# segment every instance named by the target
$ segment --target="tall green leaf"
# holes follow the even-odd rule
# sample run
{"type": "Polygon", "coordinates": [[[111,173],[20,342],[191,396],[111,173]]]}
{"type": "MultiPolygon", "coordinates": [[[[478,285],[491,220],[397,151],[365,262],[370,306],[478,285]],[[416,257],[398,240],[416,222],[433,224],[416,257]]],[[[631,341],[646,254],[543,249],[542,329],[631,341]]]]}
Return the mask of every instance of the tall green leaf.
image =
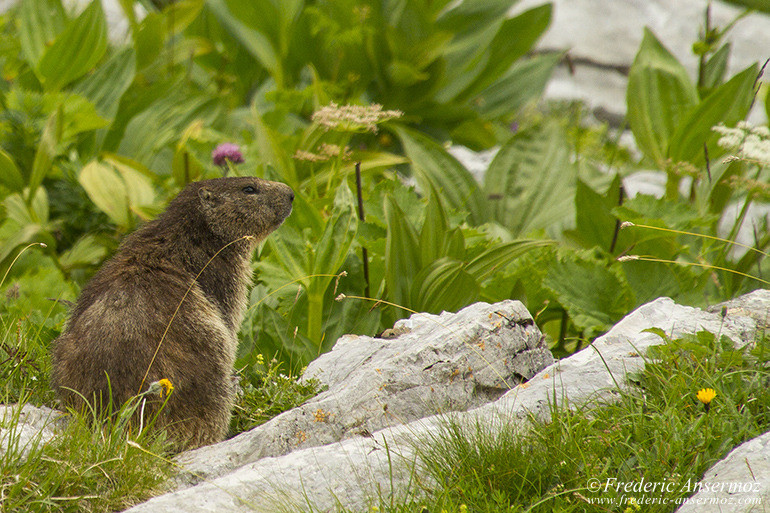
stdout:
{"type": "Polygon", "coordinates": [[[392,196],[386,196],[384,206],[387,229],[385,256],[385,280],[389,298],[394,303],[406,306],[410,299],[410,290],[413,278],[421,267],[419,247],[417,236],[400,207],[392,196]]]}
{"type": "Polygon", "coordinates": [[[13,191],[20,192],[22,191],[25,185],[24,178],[12,158],[4,151],[0,149],[0,182],[6,187],[13,191]]]}
{"type": "Polygon", "coordinates": [[[491,277],[497,272],[501,271],[504,267],[511,263],[518,257],[536,248],[554,245],[556,241],[547,240],[519,239],[511,241],[492,245],[485,250],[466,264],[465,271],[476,279],[479,283],[491,277]]]}
{"type": "Polygon", "coordinates": [[[487,202],[478,183],[466,169],[440,145],[423,134],[407,128],[398,126],[395,130],[403,145],[405,153],[412,163],[412,167],[415,177],[423,190],[427,191],[433,188],[439,193],[449,207],[456,210],[469,212],[469,221],[475,225],[481,224],[486,221],[488,217],[487,202]]]}
{"type": "Polygon", "coordinates": [[[464,268],[463,263],[447,257],[431,263],[418,273],[412,281],[410,307],[415,310],[423,312],[438,313],[442,311],[456,311],[478,299],[480,287],[476,281],[464,268]]]}
{"type": "Polygon", "coordinates": [[[58,35],[51,46],[45,50],[41,57],[36,70],[46,89],[51,90],[57,90],[82,76],[93,68],[103,56],[107,48],[107,26],[100,0],[93,0],[87,8],[58,35]]]}
{"type": "Polygon", "coordinates": [[[745,118],[752,104],[755,92],[753,87],[759,72],[757,64],[753,64],[717,88],[687,114],[676,129],[671,138],[668,155],[674,162],[689,161],[697,164],[704,162],[704,144],[709,143],[709,155],[713,157],[721,153],[716,144],[719,135],[712,131],[712,127],[721,123],[727,126],[733,126],[740,120],[745,118]]]}
{"type": "Polygon", "coordinates": [[[574,219],[574,206],[573,202],[576,179],[576,169],[570,160],[569,149],[562,129],[553,123],[540,128],[522,131],[513,136],[510,141],[503,145],[491,163],[485,176],[484,191],[489,198],[490,212],[495,220],[510,231],[515,238],[535,230],[561,227],[574,219]]]}
{"type": "Polygon", "coordinates": [[[435,190],[431,190],[424,222],[420,233],[419,242],[421,254],[421,260],[425,265],[445,255],[445,250],[447,245],[448,227],[448,222],[442,205],[435,190]]]}
{"type": "Polygon", "coordinates": [[[33,198],[38,188],[51,168],[52,162],[58,151],[58,145],[61,141],[63,128],[63,108],[60,104],[59,107],[49,116],[42,134],[35,156],[28,186],[29,199],[33,198]]]}
{"type": "Polygon", "coordinates": [[[207,0],[208,7],[216,17],[257,61],[270,73],[279,85],[283,86],[283,73],[278,52],[268,37],[263,33],[245,24],[237,17],[237,13],[231,12],[224,0],[207,0]]]}
{"type": "Polygon", "coordinates": [[[645,29],[643,41],[630,70],[627,91],[627,118],[637,144],[644,155],[663,168],[665,164],[669,139],[688,111],[699,102],[698,94],[685,69],[667,49],[663,46],[649,29],[645,29]]]}
{"type": "Polygon", "coordinates": [[[91,200],[99,209],[106,213],[115,224],[126,229],[132,225],[132,221],[129,208],[130,204],[129,195],[124,182],[118,173],[109,166],[102,164],[97,161],[92,161],[82,169],[78,179],[91,200]]]}
{"type": "Polygon", "coordinates": [[[461,95],[462,100],[476,94],[489,86],[505,73],[515,61],[525,55],[545,31],[550,24],[552,9],[552,4],[545,4],[526,11],[515,17],[505,20],[489,46],[489,59],[484,69],[478,77],[461,95]]]}
{"type": "Polygon", "coordinates": [[[554,53],[535,57],[515,63],[502,77],[478,93],[473,102],[474,108],[485,117],[500,117],[517,111],[523,107],[529,102],[540,97],[562,57],[560,53],[554,53]]]}
{"type": "MultiPolygon", "coordinates": [[[[351,245],[354,239],[358,219],[355,212],[353,195],[346,182],[342,182],[336,193],[334,204],[334,213],[327,223],[322,236],[316,246],[315,257],[312,270],[313,274],[336,274],[347,257],[351,245]]],[[[324,291],[333,278],[320,279],[314,280],[311,289],[315,288],[324,291]]]]}
{"type": "Polygon", "coordinates": [[[66,15],[60,0],[26,0],[20,3],[19,14],[19,39],[23,55],[34,69],[47,47],[51,45],[55,38],[64,28],[67,21],[66,15]]]}
{"type": "Polygon", "coordinates": [[[117,52],[93,73],[77,84],[74,90],[92,102],[100,115],[110,120],[114,118],[117,112],[121,98],[134,80],[136,69],[136,55],[134,49],[129,46],[117,52]]]}

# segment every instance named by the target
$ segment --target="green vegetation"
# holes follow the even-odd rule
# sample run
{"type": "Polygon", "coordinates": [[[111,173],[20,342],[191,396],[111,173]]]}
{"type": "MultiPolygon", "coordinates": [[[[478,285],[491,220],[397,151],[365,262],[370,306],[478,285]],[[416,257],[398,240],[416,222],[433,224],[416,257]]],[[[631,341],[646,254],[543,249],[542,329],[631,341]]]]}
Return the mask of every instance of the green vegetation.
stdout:
{"type": "Polygon", "coordinates": [[[664,343],[653,348],[643,371],[631,376],[617,403],[551,406],[549,421],[531,417],[529,426],[501,419],[496,425],[461,423],[448,417],[442,433],[418,442],[419,459],[439,485],[420,502],[392,505],[386,501],[376,507],[383,512],[445,511],[450,512],[632,512],[636,511],[669,512],[679,507],[675,501],[693,495],[704,472],[737,445],[770,429],[770,394],[766,386],[770,344],[764,335],[754,343],[737,350],[727,337],[704,332],[673,340],[657,330],[664,343]],[[653,494],[626,490],[616,483],[661,483],[653,494]],[[715,398],[698,392],[703,388],[715,390],[715,398]],[[656,497],[670,502],[655,504],[656,497]]]}
{"type": "MultiPolygon", "coordinates": [[[[752,104],[765,99],[758,63],[728,76],[729,45],[722,40],[728,28],[709,25],[693,48],[701,63],[693,78],[651,31],[647,31],[628,77],[627,122],[641,157],[618,144],[622,127],[598,126],[579,103],[539,103],[540,95],[563,55],[530,52],[551,21],[550,3],[506,18],[515,0],[405,0],[398,2],[371,0],[179,0],[175,2],[119,1],[129,21],[125,41],[112,41],[98,0],[73,13],[58,0],[26,0],[0,18],[0,289],[2,403],[55,404],[48,386],[48,346],[65,324],[68,304],[126,234],[153,217],[189,181],[224,175],[255,175],[288,183],[297,193],[293,215],[260,249],[237,361],[243,391],[232,429],[245,430],[315,393],[315,385],[299,385],[293,376],[344,333],[376,334],[413,311],[456,310],[474,301],[523,300],[559,356],[568,355],[604,331],[632,309],[663,294],[695,306],[731,298],[763,284],[760,265],[770,242],[766,225],[755,226],[751,252],[718,239],[735,240],[752,202],[767,198],[770,129],[743,123],[752,104]],[[664,197],[624,195],[621,178],[641,169],[662,171],[667,178],[664,197]],[[446,150],[449,142],[478,150],[499,148],[481,184],[446,150]],[[223,142],[238,144],[244,162],[214,163],[211,152],[223,142]],[[135,3],[147,9],[146,17],[135,16],[135,3]]],[[[10,456],[3,458],[3,489],[22,505],[30,489],[9,479],[16,475],[46,475],[33,508],[112,509],[147,495],[168,467],[163,439],[140,440],[114,424],[89,433],[80,418],[64,436],[84,452],[76,454],[56,445],[37,448],[21,471],[10,456]],[[114,474],[105,466],[144,457],[150,481],[106,484],[86,480],[114,474]],[[84,499],[87,489],[100,490],[103,499],[84,499]],[[129,438],[157,457],[126,443],[129,438]],[[81,497],[64,502],[50,497],[81,497]]],[[[448,488],[437,500],[451,510],[471,499],[453,489],[452,475],[438,471],[448,488]]],[[[555,413],[547,431],[588,423],[578,413],[555,413]]],[[[722,384],[706,383],[718,391],[715,409],[730,403],[722,384]]],[[[498,498],[504,502],[517,496],[500,484],[498,498]]],[[[762,0],[733,2],[768,11],[762,0]]],[[[485,438],[483,432],[470,435],[468,448],[485,438]]],[[[631,408],[632,393],[618,407],[631,408]]],[[[583,485],[564,481],[565,491],[583,485]]]]}

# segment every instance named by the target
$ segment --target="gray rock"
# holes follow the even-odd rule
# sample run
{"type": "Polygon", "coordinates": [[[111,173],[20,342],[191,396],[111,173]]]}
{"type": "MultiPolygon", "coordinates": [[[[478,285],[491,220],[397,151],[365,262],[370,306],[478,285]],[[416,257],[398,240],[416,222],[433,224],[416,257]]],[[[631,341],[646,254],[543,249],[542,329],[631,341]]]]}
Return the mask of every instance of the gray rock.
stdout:
{"type": "Polygon", "coordinates": [[[32,449],[51,440],[55,435],[63,414],[47,407],[36,407],[29,404],[15,404],[11,405],[0,405],[0,457],[10,456],[24,460],[32,449]]]}
{"type": "MultiPolygon", "coordinates": [[[[279,505],[307,510],[310,503],[317,511],[331,511],[340,506],[361,511],[380,498],[418,495],[427,477],[419,473],[414,446],[415,440],[436,434],[445,421],[441,414],[379,430],[370,436],[354,437],[326,445],[298,450],[281,457],[264,458],[237,468],[227,474],[192,487],[155,498],[129,510],[133,512],[272,511],[279,505]]],[[[753,319],[770,308],[770,291],[756,291],[739,308],[735,302],[723,318],[720,307],[715,313],[678,305],[668,298],[661,298],[635,310],[589,347],[542,370],[527,382],[519,385],[494,402],[453,416],[467,422],[486,421],[493,426],[500,422],[524,422],[530,412],[547,419],[550,404],[580,404],[602,397],[610,398],[617,394],[617,386],[624,386],[627,374],[641,369],[645,363],[642,357],[650,346],[661,343],[660,338],[643,330],[656,326],[673,337],[704,330],[725,334],[738,343],[750,343],[754,338],[758,326],[753,319]]],[[[231,451],[216,455],[216,447],[212,447],[208,457],[233,458],[231,451]]]]}
{"type": "Polygon", "coordinates": [[[212,478],[265,457],[278,456],[299,449],[327,444],[354,436],[367,436],[379,430],[445,411],[466,410],[496,399],[512,387],[527,380],[554,361],[550,351],[542,345],[542,336],[526,308],[519,301],[506,301],[492,305],[477,302],[455,314],[446,312],[440,315],[416,314],[405,320],[398,321],[391,332],[392,340],[350,335],[340,338],[331,351],[321,356],[308,366],[304,376],[318,380],[328,389],[299,407],[284,413],[265,424],[225,442],[193,451],[181,456],[179,462],[195,476],[183,482],[189,484],[203,478],[212,478]]]}
{"type": "Polygon", "coordinates": [[[701,480],[688,484],[688,488],[697,491],[677,512],[682,513],[745,513],[766,511],[766,505],[770,500],[770,432],[742,444],[729,453],[727,457],[712,467],[701,480]]]}
{"type": "MultiPolygon", "coordinates": [[[[644,27],[649,27],[664,44],[688,70],[693,80],[696,75],[698,60],[692,52],[692,46],[703,29],[706,4],[703,0],[624,0],[552,0],[554,11],[552,24],[537,46],[541,49],[568,49],[573,60],[573,69],[560,66],[546,90],[546,97],[558,99],[581,99],[591,107],[622,117],[625,112],[625,93],[627,78],[622,71],[632,64],[641,42],[644,27]]],[[[726,37],[733,44],[728,73],[732,74],[756,62],[762,63],[768,58],[767,50],[770,46],[770,17],[762,14],[752,14],[740,20],[726,37]]],[[[742,10],[721,2],[711,2],[712,26],[725,27],[742,10]]],[[[546,3],[542,0],[522,0],[515,5],[514,13],[546,3]]],[[[765,117],[761,108],[755,108],[755,122],[761,122],[765,117]]]]}

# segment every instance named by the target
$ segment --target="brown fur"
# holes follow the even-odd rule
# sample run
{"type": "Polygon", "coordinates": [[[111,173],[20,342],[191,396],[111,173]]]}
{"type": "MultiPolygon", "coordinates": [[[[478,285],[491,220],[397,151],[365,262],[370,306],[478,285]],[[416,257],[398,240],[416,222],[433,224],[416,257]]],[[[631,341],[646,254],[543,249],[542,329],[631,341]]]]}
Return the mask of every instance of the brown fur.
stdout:
{"type": "MultiPolygon", "coordinates": [[[[284,184],[248,177],[206,180],[190,184],[171,202],[163,214],[126,238],[113,258],[105,263],[82,291],[64,332],[54,341],[52,381],[64,406],[76,408],[84,407],[80,394],[100,408],[106,407],[111,388],[112,404],[118,407],[153,382],[165,378],[172,382],[174,390],[159,418],[181,446],[191,448],[219,441],[227,434],[234,394],[231,378],[237,344],[237,334],[245,308],[247,288],[251,278],[250,259],[257,243],[279,226],[291,211],[293,192],[284,184]],[[229,243],[247,235],[254,238],[240,240],[223,250],[207,264],[215,254],[229,243]],[[154,364],[149,363],[163,338],[154,364]],[[148,378],[142,383],[149,366],[148,378]]],[[[149,418],[157,404],[147,404],[144,418],[149,418]]]]}

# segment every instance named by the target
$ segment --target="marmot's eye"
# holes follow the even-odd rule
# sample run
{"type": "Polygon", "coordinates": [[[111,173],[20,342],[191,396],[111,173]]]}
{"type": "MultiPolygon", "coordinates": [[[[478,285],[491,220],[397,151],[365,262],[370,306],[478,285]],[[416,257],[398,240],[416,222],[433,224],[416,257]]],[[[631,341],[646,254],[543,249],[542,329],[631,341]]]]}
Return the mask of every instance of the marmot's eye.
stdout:
{"type": "Polygon", "coordinates": [[[257,189],[255,187],[251,186],[246,186],[242,188],[242,192],[243,192],[246,194],[255,194],[257,193],[257,189]]]}

